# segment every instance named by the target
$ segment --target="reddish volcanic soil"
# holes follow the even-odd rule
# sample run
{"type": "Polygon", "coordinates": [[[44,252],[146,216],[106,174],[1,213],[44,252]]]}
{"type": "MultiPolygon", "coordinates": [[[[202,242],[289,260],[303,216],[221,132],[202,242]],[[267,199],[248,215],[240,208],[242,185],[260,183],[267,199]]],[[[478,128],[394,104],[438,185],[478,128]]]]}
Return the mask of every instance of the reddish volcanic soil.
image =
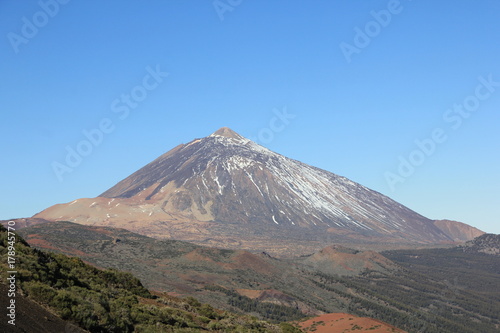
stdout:
{"type": "Polygon", "coordinates": [[[323,333],[363,332],[380,333],[386,333],[390,332],[395,333],[407,333],[404,331],[396,328],[390,325],[374,319],[358,317],[343,313],[333,313],[319,316],[299,323],[299,327],[306,332],[323,333]]]}

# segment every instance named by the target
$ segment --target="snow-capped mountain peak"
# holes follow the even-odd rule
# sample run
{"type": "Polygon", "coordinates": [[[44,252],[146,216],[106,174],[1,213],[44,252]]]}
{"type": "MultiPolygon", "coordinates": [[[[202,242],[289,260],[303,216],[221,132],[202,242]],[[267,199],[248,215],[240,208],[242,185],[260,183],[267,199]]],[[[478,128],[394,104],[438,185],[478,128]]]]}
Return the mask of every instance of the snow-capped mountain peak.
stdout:
{"type": "Polygon", "coordinates": [[[221,237],[227,242],[227,237],[237,241],[248,240],[249,233],[268,237],[288,239],[294,235],[314,240],[325,235],[362,239],[366,241],[380,240],[393,242],[432,243],[451,240],[449,236],[428,219],[381,194],[341,176],[280,155],[245,138],[227,127],[223,127],[210,135],[176,147],[140,169],[105,192],[85,207],[76,204],[58,205],[56,210],[51,208],[36,216],[48,219],[63,219],[83,223],[121,225],[137,230],[141,227],[159,233],[180,227],[185,235],[188,229],[210,239],[221,237]],[[200,222],[207,223],[211,226],[200,229],[200,222]]]}

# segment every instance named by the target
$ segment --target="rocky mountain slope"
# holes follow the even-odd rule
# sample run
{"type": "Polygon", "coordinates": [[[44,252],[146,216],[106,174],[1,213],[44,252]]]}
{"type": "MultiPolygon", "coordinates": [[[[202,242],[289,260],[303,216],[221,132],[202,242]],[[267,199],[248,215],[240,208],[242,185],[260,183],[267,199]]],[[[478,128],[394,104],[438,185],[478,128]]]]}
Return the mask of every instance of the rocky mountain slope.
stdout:
{"type": "Polygon", "coordinates": [[[453,227],[443,228],[428,219],[387,197],[348,179],[283,156],[273,152],[241,136],[228,128],[222,128],[209,136],[179,145],[123,180],[96,198],[78,199],[70,203],[52,206],[33,217],[56,221],[65,220],[83,224],[121,227],[153,237],[178,239],[211,246],[269,251],[278,254],[284,254],[288,251],[304,254],[321,248],[335,241],[342,241],[346,243],[399,244],[432,244],[470,238],[473,232],[467,234],[468,226],[460,226],[465,231],[457,235],[449,232],[453,227]],[[296,245],[292,250],[288,245],[291,241],[296,245]]]}

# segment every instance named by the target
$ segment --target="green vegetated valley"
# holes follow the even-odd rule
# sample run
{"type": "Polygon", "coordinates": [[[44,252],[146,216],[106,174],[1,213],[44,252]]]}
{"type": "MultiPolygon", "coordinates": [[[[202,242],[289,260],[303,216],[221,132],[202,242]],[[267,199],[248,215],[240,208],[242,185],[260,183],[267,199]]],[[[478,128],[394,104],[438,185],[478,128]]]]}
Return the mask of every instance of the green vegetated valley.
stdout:
{"type": "Polygon", "coordinates": [[[284,322],[295,321],[328,313],[346,313],[380,320],[408,332],[498,332],[500,328],[500,279],[499,256],[495,255],[495,241],[487,241],[489,247],[484,254],[484,239],[476,246],[448,249],[389,251],[382,254],[371,251],[360,251],[333,245],[312,254],[292,259],[278,259],[263,253],[208,248],[178,241],[153,239],[122,229],[86,226],[67,222],[52,222],[21,229],[20,233],[32,246],[61,254],[47,253],[22,245],[22,291],[51,308],[60,300],[67,302],[60,308],[54,308],[60,315],[92,331],[98,331],[88,325],[97,325],[102,331],[125,330],[160,332],[159,328],[176,331],[217,330],[223,332],[274,332],[297,330],[284,322]],[[97,313],[97,317],[81,316],[91,309],[97,313]],[[102,271],[85,264],[80,260],[108,270],[102,271]],[[81,258],[68,258],[61,253],[81,258]],[[108,269],[121,269],[127,273],[108,269]],[[49,269],[49,264],[59,269],[49,269]]]}

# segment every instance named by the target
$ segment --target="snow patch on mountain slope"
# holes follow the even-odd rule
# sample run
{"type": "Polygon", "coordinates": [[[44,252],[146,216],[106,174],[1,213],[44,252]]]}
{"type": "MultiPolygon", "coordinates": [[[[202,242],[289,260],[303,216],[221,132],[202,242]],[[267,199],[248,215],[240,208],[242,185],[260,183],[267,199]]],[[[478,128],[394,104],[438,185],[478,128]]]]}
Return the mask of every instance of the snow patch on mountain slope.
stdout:
{"type": "MultiPolygon", "coordinates": [[[[365,219],[377,221],[383,230],[387,230],[382,225],[393,228],[402,228],[401,224],[386,218],[383,214],[376,214],[385,210],[373,202],[361,202],[355,194],[369,190],[343,177],[338,176],[285,157],[269,150],[248,140],[243,146],[241,140],[223,137],[217,137],[214,143],[239,149],[239,153],[225,157],[221,155],[215,159],[221,159],[223,169],[233,176],[236,171],[242,170],[258,191],[263,198],[271,197],[271,190],[266,182],[261,179],[257,182],[252,174],[256,171],[251,169],[256,166],[260,170],[269,170],[273,176],[275,181],[282,186],[288,186],[293,195],[292,202],[284,202],[279,196],[273,195],[280,204],[294,207],[308,214],[319,211],[331,221],[331,225],[342,226],[351,226],[367,230],[374,230],[360,221],[365,219]]],[[[215,181],[220,189],[219,179],[215,176],[215,181]]],[[[384,198],[380,195],[380,201],[385,202],[384,198]]],[[[289,216],[285,215],[289,221],[293,223],[289,216]]]]}

